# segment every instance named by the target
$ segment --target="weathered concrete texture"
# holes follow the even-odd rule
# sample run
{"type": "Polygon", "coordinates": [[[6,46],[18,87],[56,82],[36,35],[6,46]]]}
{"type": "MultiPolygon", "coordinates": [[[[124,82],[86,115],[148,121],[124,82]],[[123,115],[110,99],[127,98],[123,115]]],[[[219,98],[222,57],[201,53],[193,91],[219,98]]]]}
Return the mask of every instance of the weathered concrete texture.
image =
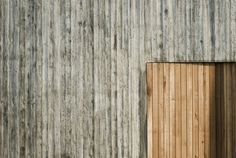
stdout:
{"type": "Polygon", "coordinates": [[[236,61],[236,0],[112,0],[0,0],[0,158],[10,157],[14,158],[23,157],[48,157],[67,158],[72,157],[87,158],[91,157],[110,158],[146,158],[146,69],[145,62],[150,61],[236,61]]]}

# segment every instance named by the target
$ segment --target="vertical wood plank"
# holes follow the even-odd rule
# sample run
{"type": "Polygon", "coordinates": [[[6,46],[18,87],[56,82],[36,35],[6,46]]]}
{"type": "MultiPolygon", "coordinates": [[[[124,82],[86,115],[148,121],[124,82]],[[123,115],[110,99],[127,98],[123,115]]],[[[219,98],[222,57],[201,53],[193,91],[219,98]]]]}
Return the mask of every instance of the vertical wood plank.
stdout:
{"type": "Polygon", "coordinates": [[[232,156],[232,67],[231,65],[227,63],[226,66],[226,96],[226,125],[227,131],[226,135],[227,147],[227,157],[231,158],[232,156]]]}
{"type": "Polygon", "coordinates": [[[153,65],[151,64],[147,64],[147,89],[148,99],[147,97],[148,105],[147,119],[148,125],[148,132],[147,130],[148,136],[148,158],[153,158],[153,131],[152,127],[153,123],[152,125],[153,117],[152,118],[153,110],[153,97],[152,99],[153,95],[153,65]]]}
{"type": "Polygon", "coordinates": [[[164,148],[165,148],[164,152],[164,156],[165,158],[169,158],[170,150],[170,140],[169,142],[170,134],[170,97],[170,82],[169,70],[169,63],[165,63],[163,64],[164,68],[164,81],[163,85],[164,89],[163,88],[164,93],[163,94],[164,102],[163,106],[164,104],[164,148]]]}
{"type": "Polygon", "coordinates": [[[232,69],[232,125],[233,123],[232,128],[233,128],[232,131],[232,138],[233,136],[232,141],[233,141],[232,144],[232,150],[233,152],[232,153],[234,157],[236,154],[236,92],[235,94],[236,88],[236,64],[234,63],[233,62],[232,69]]]}
{"type": "Polygon", "coordinates": [[[164,69],[163,64],[158,64],[158,74],[159,78],[158,82],[159,81],[158,85],[159,87],[158,92],[158,96],[159,102],[158,100],[159,106],[158,116],[159,134],[159,157],[164,157],[165,148],[164,143],[164,135],[165,137],[164,128],[164,95],[163,94],[164,90],[163,92],[164,86],[164,71],[163,73],[164,69]]]}
{"type": "Polygon", "coordinates": [[[153,64],[153,116],[152,114],[153,122],[153,152],[153,158],[157,158],[158,157],[159,147],[159,142],[158,144],[159,138],[159,126],[158,121],[159,113],[159,103],[158,105],[159,97],[158,91],[159,87],[159,84],[158,86],[159,81],[158,81],[160,77],[158,73],[159,73],[158,70],[159,70],[158,68],[159,64],[155,63],[157,64],[153,64]]]}
{"type": "Polygon", "coordinates": [[[217,106],[216,101],[216,82],[217,78],[216,73],[216,64],[210,64],[209,71],[209,95],[210,99],[209,106],[209,110],[210,128],[210,140],[209,144],[210,150],[210,158],[215,158],[217,154],[216,143],[217,136],[216,135],[216,120],[217,122],[216,111],[217,106]]]}
{"type": "Polygon", "coordinates": [[[193,116],[192,118],[193,112],[193,66],[192,64],[188,64],[187,67],[187,158],[192,158],[193,156],[193,116]]]}
{"type": "Polygon", "coordinates": [[[181,117],[182,121],[181,131],[182,139],[181,145],[182,147],[182,158],[187,158],[187,64],[181,64],[181,84],[180,82],[181,88],[181,108],[182,115],[181,113],[182,119],[181,117]]]}
{"type": "Polygon", "coordinates": [[[220,145],[221,138],[220,140],[221,136],[221,130],[220,126],[221,120],[221,111],[220,107],[221,99],[221,89],[220,91],[221,83],[221,66],[220,64],[216,64],[216,68],[215,68],[216,70],[215,75],[216,77],[215,82],[216,96],[215,100],[216,98],[216,116],[218,116],[214,119],[216,119],[216,142],[220,142],[218,143],[216,143],[216,155],[221,156],[221,143],[220,145]]]}
{"type": "Polygon", "coordinates": [[[175,107],[176,105],[176,158],[181,158],[182,156],[182,120],[181,122],[182,118],[181,99],[181,84],[180,86],[181,80],[181,68],[180,64],[176,64],[175,67],[175,78],[176,76],[175,85],[175,90],[176,102],[175,107]]]}
{"type": "Polygon", "coordinates": [[[209,64],[205,64],[204,67],[204,88],[204,113],[203,111],[204,117],[204,140],[205,144],[204,149],[204,154],[206,158],[209,158],[210,156],[210,124],[211,119],[210,118],[210,113],[212,112],[210,108],[210,98],[212,98],[210,91],[210,69],[209,64]]]}
{"type": "Polygon", "coordinates": [[[199,93],[198,86],[198,66],[197,64],[193,64],[193,116],[192,114],[193,118],[193,157],[199,157],[199,147],[198,143],[199,137],[199,95],[198,91],[199,93]]]}
{"type": "Polygon", "coordinates": [[[170,141],[170,158],[171,158],[176,156],[176,138],[175,140],[176,134],[176,108],[175,104],[176,100],[175,91],[175,64],[170,64],[170,74],[169,72],[170,76],[170,139],[169,137],[170,141]]]}
{"type": "Polygon", "coordinates": [[[221,117],[222,121],[221,127],[222,129],[222,133],[221,137],[222,141],[221,144],[222,142],[222,157],[227,157],[227,98],[226,100],[227,92],[227,65],[225,64],[221,65],[223,66],[223,72],[222,76],[223,80],[221,81],[222,83],[221,87],[221,91],[223,91],[222,95],[221,96],[222,100],[221,98],[221,107],[222,107],[221,111],[222,119],[221,117]]]}
{"type": "Polygon", "coordinates": [[[199,64],[198,69],[198,97],[199,95],[198,103],[198,108],[199,112],[198,116],[199,126],[199,136],[198,143],[199,153],[199,157],[204,157],[204,153],[205,143],[204,137],[205,133],[204,126],[206,120],[204,120],[205,111],[205,107],[204,102],[206,98],[205,99],[206,92],[204,88],[204,82],[205,84],[204,77],[204,66],[201,64],[199,64]]]}

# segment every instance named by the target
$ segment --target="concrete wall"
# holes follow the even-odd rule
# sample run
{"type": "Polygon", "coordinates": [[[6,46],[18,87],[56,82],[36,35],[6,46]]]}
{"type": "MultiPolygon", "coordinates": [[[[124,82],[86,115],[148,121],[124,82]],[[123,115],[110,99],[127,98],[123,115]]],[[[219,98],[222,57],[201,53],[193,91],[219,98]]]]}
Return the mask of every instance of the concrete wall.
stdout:
{"type": "Polygon", "coordinates": [[[236,61],[236,0],[0,0],[0,157],[31,157],[92,158],[96,157],[107,158],[146,158],[146,61],[236,61]]]}

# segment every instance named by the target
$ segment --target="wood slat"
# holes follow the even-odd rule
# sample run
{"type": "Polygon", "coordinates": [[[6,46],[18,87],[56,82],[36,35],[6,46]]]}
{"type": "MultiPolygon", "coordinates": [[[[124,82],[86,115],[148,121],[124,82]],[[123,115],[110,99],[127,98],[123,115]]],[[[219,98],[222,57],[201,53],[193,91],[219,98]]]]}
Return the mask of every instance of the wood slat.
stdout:
{"type": "Polygon", "coordinates": [[[198,103],[198,118],[199,124],[198,129],[199,127],[198,147],[199,153],[199,157],[204,157],[204,151],[205,145],[206,143],[204,139],[205,133],[205,123],[209,120],[204,120],[205,110],[205,106],[207,106],[208,105],[204,105],[204,102],[207,98],[205,96],[207,92],[205,88],[205,83],[206,83],[205,79],[204,68],[202,64],[199,64],[198,69],[198,94],[199,98],[198,103]]]}
{"type": "Polygon", "coordinates": [[[170,139],[169,137],[170,143],[170,158],[175,157],[176,153],[176,138],[175,140],[176,134],[176,109],[175,102],[176,104],[175,91],[175,66],[174,64],[170,64],[170,74],[169,72],[170,76],[170,139]]]}
{"type": "Polygon", "coordinates": [[[232,93],[233,91],[232,96],[232,107],[233,105],[232,112],[232,125],[233,123],[232,127],[233,129],[232,134],[233,132],[232,137],[233,137],[232,139],[233,143],[232,141],[232,147],[233,153],[232,153],[235,157],[236,153],[236,92],[235,94],[236,88],[236,65],[235,63],[232,67],[232,93]]]}
{"type": "Polygon", "coordinates": [[[227,96],[227,67],[225,63],[223,66],[223,74],[222,79],[224,80],[220,81],[223,83],[222,86],[223,93],[221,95],[222,99],[221,100],[221,105],[222,109],[221,113],[222,117],[221,120],[222,118],[222,125],[221,123],[222,129],[222,156],[226,156],[227,158],[227,114],[226,116],[227,108],[227,99],[224,97],[227,96]]]}
{"type": "Polygon", "coordinates": [[[232,135],[233,139],[232,137],[233,142],[232,147],[233,153],[232,153],[235,157],[236,153],[236,92],[235,94],[236,88],[236,65],[235,63],[232,67],[232,88],[233,86],[232,91],[232,107],[233,105],[232,112],[232,120],[233,126],[232,124],[233,128],[232,135]]]}
{"type": "Polygon", "coordinates": [[[158,116],[157,114],[159,110],[158,107],[159,109],[158,100],[159,102],[158,93],[158,77],[159,79],[158,70],[158,64],[153,64],[153,99],[154,97],[153,102],[153,111],[154,115],[152,116],[153,118],[153,123],[154,121],[153,126],[153,153],[154,157],[153,158],[157,157],[159,152],[159,129],[158,118],[159,114],[158,116]]]}
{"type": "Polygon", "coordinates": [[[152,154],[153,148],[153,141],[152,141],[153,139],[152,134],[153,136],[152,126],[153,122],[152,124],[153,119],[152,116],[153,111],[152,113],[153,107],[153,94],[152,96],[153,90],[153,68],[152,64],[147,64],[147,93],[148,99],[147,97],[148,105],[148,113],[147,111],[148,117],[147,119],[148,123],[148,132],[147,130],[148,136],[148,158],[152,158],[153,152],[152,154]]]}
{"type": "Polygon", "coordinates": [[[169,63],[165,63],[164,66],[164,81],[163,88],[164,94],[163,92],[164,98],[164,145],[164,156],[165,158],[169,158],[170,150],[170,140],[169,142],[170,134],[170,88],[170,78],[169,74],[170,70],[169,67],[169,63]]]}
{"type": "Polygon", "coordinates": [[[164,157],[165,146],[164,145],[164,99],[163,94],[164,82],[164,65],[162,64],[158,64],[158,79],[159,77],[158,84],[159,88],[158,89],[158,110],[159,108],[158,113],[159,118],[158,116],[159,133],[159,138],[158,136],[159,146],[158,144],[159,148],[159,157],[164,157]]]}
{"type": "Polygon", "coordinates": [[[209,86],[210,106],[209,104],[210,112],[209,116],[210,118],[210,158],[215,158],[217,154],[216,153],[216,121],[216,88],[216,69],[215,64],[210,64],[209,71],[209,86]]]}
{"type": "Polygon", "coordinates": [[[232,116],[232,87],[232,68],[230,64],[226,64],[226,95],[226,109],[225,113],[226,117],[226,129],[227,127],[226,138],[227,138],[226,141],[227,143],[226,148],[227,157],[231,158],[232,156],[232,116]]]}
{"type": "Polygon", "coordinates": [[[219,65],[217,65],[215,69],[216,69],[215,76],[216,76],[215,79],[215,89],[217,93],[216,94],[216,99],[215,97],[216,103],[215,105],[216,109],[216,115],[219,117],[216,117],[216,135],[217,141],[220,142],[216,144],[216,155],[222,156],[221,155],[221,144],[220,144],[222,136],[221,138],[221,129],[220,124],[222,120],[221,117],[221,90],[220,92],[221,84],[221,66],[219,65]]]}
{"type": "Polygon", "coordinates": [[[182,123],[181,127],[182,131],[181,133],[182,141],[182,158],[187,158],[187,65],[185,64],[181,64],[181,99],[181,108],[182,114],[181,112],[182,118],[182,123]]]}
{"type": "Polygon", "coordinates": [[[188,64],[187,67],[187,99],[187,158],[193,158],[193,153],[192,155],[193,149],[193,117],[192,119],[193,111],[193,66],[192,64],[188,64]]]}
{"type": "Polygon", "coordinates": [[[181,80],[181,68],[180,64],[176,64],[175,67],[175,78],[176,76],[175,85],[175,89],[176,105],[175,103],[176,109],[176,158],[181,158],[182,156],[182,126],[182,119],[181,102],[181,84],[180,86],[181,80]]]}
{"type": "Polygon", "coordinates": [[[210,120],[210,113],[211,115],[212,111],[210,111],[210,100],[212,97],[210,93],[210,66],[211,65],[207,64],[205,65],[204,66],[204,85],[203,89],[204,93],[204,107],[203,111],[204,119],[204,140],[205,144],[204,149],[204,156],[207,158],[211,157],[210,156],[210,120]]]}
{"type": "Polygon", "coordinates": [[[198,65],[193,65],[193,157],[199,157],[199,147],[198,143],[199,137],[199,98],[198,83],[199,85],[198,78],[198,65]]]}

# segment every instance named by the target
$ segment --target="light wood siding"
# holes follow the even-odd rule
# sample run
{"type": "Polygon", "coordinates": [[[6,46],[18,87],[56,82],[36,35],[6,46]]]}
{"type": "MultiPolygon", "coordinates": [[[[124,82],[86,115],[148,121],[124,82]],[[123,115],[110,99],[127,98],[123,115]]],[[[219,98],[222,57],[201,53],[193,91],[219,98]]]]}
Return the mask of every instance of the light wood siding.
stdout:
{"type": "Polygon", "coordinates": [[[152,120],[148,119],[148,138],[152,143],[151,150],[149,150],[149,158],[189,158],[193,157],[206,158],[230,158],[236,156],[235,149],[236,149],[235,140],[236,133],[235,132],[235,95],[233,90],[235,90],[235,73],[236,64],[232,64],[228,63],[224,64],[194,63],[196,64],[186,63],[149,63],[147,68],[148,74],[147,78],[149,90],[148,97],[153,100],[147,104],[153,110],[148,110],[148,118],[152,118],[152,120]]]}

